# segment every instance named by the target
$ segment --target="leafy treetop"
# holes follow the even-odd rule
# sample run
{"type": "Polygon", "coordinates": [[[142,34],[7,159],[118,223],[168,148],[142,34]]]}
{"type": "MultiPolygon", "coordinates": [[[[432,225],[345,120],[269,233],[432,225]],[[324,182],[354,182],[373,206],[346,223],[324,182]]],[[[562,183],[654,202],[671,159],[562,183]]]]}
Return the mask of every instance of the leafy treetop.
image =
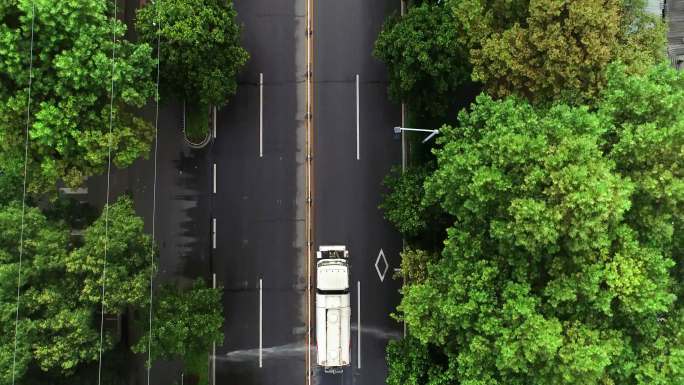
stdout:
{"type": "MultiPolygon", "coordinates": [[[[182,358],[206,351],[215,341],[218,345],[222,344],[223,336],[221,329],[223,321],[221,298],[221,290],[206,287],[205,283],[200,278],[188,290],[180,290],[174,286],[164,285],[159,291],[154,308],[152,339],[152,360],[182,358]]],[[[149,332],[133,347],[134,351],[140,353],[147,352],[149,332]]]]}
{"type": "Polygon", "coordinates": [[[394,344],[390,350],[390,383],[426,384],[457,383],[466,384],[677,384],[684,381],[684,325],[682,237],[684,185],[680,159],[684,150],[684,118],[678,113],[684,106],[684,75],[664,66],[656,66],[644,75],[630,77],[622,64],[609,67],[607,84],[596,110],[559,104],[547,108],[535,107],[517,97],[496,101],[482,94],[469,112],[462,112],[459,127],[443,127],[436,171],[426,180],[424,204],[437,203],[454,218],[440,259],[417,258],[422,277],[406,286],[399,311],[416,341],[403,344],[418,344],[416,349],[394,344]],[[428,370],[422,374],[398,367],[428,370]]]}
{"type": "Polygon", "coordinates": [[[198,101],[202,104],[224,105],[237,90],[237,81],[236,76],[248,60],[249,56],[245,49],[240,46],[240,27],[235,20],[237,14],[231,1],[219,0],[165,0],[167,1],[150,2],[137,13],[136,27],[142,40],[156,46],[158,38],[158,28],[161,27],[160,44],[160,55],[163,68],[161,72],[161,81],[167,90],[188,101],[198,101]]]}
{"type": "MultiPolygon", "coordinates": [[[[484,83],[486,89],[492,96],[499,97],[516,94],[537,103],[559,100],[575,103],[594,103],[606,81],[605,67],[614,60],[621,60],[629,65],[631,72],[642,73],[650,66],[664,59],[665,45],[664,24],[655,18],[647,15],[641,6],[619,0],[530,0],[527,14],[524,20],[501,30],[493,29],[481,34],[477,45],[472,45],[471,60],[473,67],[473,79],[484,83]]],[[[462,1],[453,0],[457,11],[462,1]]]]}
{"type": "Polygon", "coordinates": [[[5,175],[23,175],[24,149],[29,81],[31,6],[35,4],[35,20],[31,98],[29,157],[29,192],[39,193],[53,190],[57,181],[62,180],[69,186],[79,186],[86,177],[102,172],[107,164],[109,143],[112,148],[112,160],[116,166],[125,167],[148,152],[154,131],[149,124],[127,111],[128,107],[141,107],[153,93],[151,75],[155,62],[151,56],[151,48],[146,44],[133,44],[123,39],[125,27],[119,20],[112,20],[107,2],[96,0],[68,0],[64,1],[38,0],[33,2],[13,1],[0,8],[0,74],[0,162],[0,168],[5,175]],[[112,79],[113,89],[112,133],[109,132],[112,79]],[[116,57],[112,64],[113,49],[116,57]]]}
{"type": "Polygon", "coordinates": [[[471,69],[467,59],[467,50],[459,40],[458,30],[451,12],[441,5],[431,5],[426,3],[419,6],[411,7],[405,16],[390,18],[385,24],[375,44],[373,54],[387,65],[389,77],[389,95],[394,100],[407,102],[414,111],[434,116],[443,115],[449,107],[448,98],[457,88],[468,81],[471,69]]]}

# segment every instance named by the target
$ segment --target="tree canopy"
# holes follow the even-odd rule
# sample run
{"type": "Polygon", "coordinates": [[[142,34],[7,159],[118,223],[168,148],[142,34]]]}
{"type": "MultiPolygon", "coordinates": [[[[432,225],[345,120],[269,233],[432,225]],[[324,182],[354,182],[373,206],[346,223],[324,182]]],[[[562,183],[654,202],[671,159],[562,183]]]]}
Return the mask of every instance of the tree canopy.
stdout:
{"type": "Polygon", "coordinates": [[[150,77],[155,64],[149,45],[131,43],[123,39],[125,27],[120,21],[113,21],[109,2],[97,0],[65,1],[38,0],[34,2],[12,1],[0,7],[0,80],[0,168],[4,174],[23,176],[24,152],[29,78],[31,7],[35,4],[35,22],[31,100],[29,155],[29,191],[39,193],[54,189],[56,181],[63,180],[68,186],[78,186],[87,177],[104,171],[108,158],[108,146],[111,141],[113,163],[123,168],[148,153],[154,129],[142,119],[129,112],[130,108],[142,106],[153,93],[154,87],[150,77]],[[112,124],[112,135],[109,131],[112,70],[114,74],[112,124]],[[115,48],[115,58],[112,64],[112,52],[115,48]]]}
{"type": "Polygon", "coordinates": [[[102,300],[102,271],[105,264],[105,248],[106,246],[105,308],[107,312],[116,313],[122,311],[127,306],[141,306],[148,303],[149,293],[149,282],[151,274],[150,258],[155,257],[156,251],[150,236],[144,232],[144,224],[142,219],[135,214],[132,200],[127,196],[122,196],[114,203],[110,205],[108,215],[105,207],[101,216],[85,230],[83,245],[72,252],[66,262],[67,271],[77,276],[82,284],[79,295],[82,301],[94,304],[100,304],[102,300]]]}
{"type": "Polygon", "coordinates": [[[612,62],[619,59],[629,64],[633,71],[643,71],[664,58],[665,46],[665,32],[663,23],[643,11],[643,2],[627,2],[619,0],[530,0],[527,14],[523,22],[514,24],[502,30],[491,30],[482,34],[478,45],[473,46],[471,53],[474,80],[483,82],[490,95],[500,97],[516,94],[537,102],[564,100],[576,103],[591,103],[596,100],[606,80],[605,67],[612,62]]]}
{"type": "Polygon", "coordinates": [[[413,110],[435,116],[444,114],[450,105],[448,97],[460,86],[469,80],[471,70],[468,61],[466,47],[459,41],[459,37],[451,11],[443,6],[425,3],[419,6],[411,7],[405,16],[390,18],[385,24],[375,43],[374,56],[384,62],[387,66],[389,78],[389,95],[395,102],[406,101],[413,110]]]}
{"type": "MultiPolygon", "coordinates": [[[[77,248],[70,240],[70,234],[63,222],[48,219],[38,208],[26,207],[19,305],[18,362],[15,376],[20,379],[32,362],[41,370],[49,373],[69,376],[84,364],[98,360],[100,341],[99,319],[101,299],[102,270],[104,257],[104,220],[103,215],[85,229],[85,243],[77,248]]],[[[112,313],[122,312],[128,307],[140,307],[148,302],[150,278],[150,259],[155,251],[149,236],[143,233],[142,220],[134,214],[130,198],[123,197],[111,206],[109,214],[108,253],[105,299],[105,311],[112,313]]],[[[21,204],[12,203],[0,208],[0,328],[3,332],[0,338],[0,375],[4,379],[11,377],[18,281],[21,220],[21,204]]],[[[104,337],[104,351],[110,350],[115,344],[107,332],[104,337]]]]}
{"type": "Polygon", "coordinates": [[[415,236],[426,228],[428,221],[434,214],[431,216],[428,209],[421,204],[424,196],[423,183],[429,172],[428,167],[412,167],[404,170],[395,166],[385,178],[383,184],[389,191],[384,195],[380,208],[384,211],[386,219],[392,223],[404,236],[415,236]]]}
{"type": "Polygon", "coordinates": [[[249,58],[247,51],[240,46],[240,27],[236,21],[236,12],[231,1],[219,0],[168,0],[149,3],[137,13],[136,28],[142,40],[156,46],[159,34],[157,29],[161,25],[160,54],[163,69],[161,73],[161,80],[165,89],[182,98],[191,101],[198,101],[205,105],[211,104],[219,106],[226,104],[229,98],[236,92],[237,86],[236,76],[249,58]]]}
{"type": "Polygon", "coordinates": [[[643,74],[653,65],[664,59],[666,40],[664,23],[644,10],[644,0],[446,0],[436,4],[427,1],[411,6],[403,17],[394,16],[388,19],[377,39],[374,54],[387,65],[389,76],[389,95],[396,101],[406,102],[411,111],[432,116],[442,116],[455,104],[459,89],[471,80],[482,84],[487,92],[495,98],[516,95],[537,103],[560,101],[576,104],[595,103],[606,81],[605,69],[610,62],[621,61],[626,64],[630,73],[643,74]]]}
{"type": "MultiPolygon", "coordinates": [[[[100,335],[100,314],[132,314],[149,304],[150,280],[156,272],[156,248],[150,236],[145,234],[143,220],[136,215],[131,197],[123,196],[100,213],[92,213],[86,205],[54,199],[57,185],[82,186],[86,178],[105,172],[110,156],[115,167],[126,167],[147,154],[155,131],[137,112],[155,94],[153,76],[157,61],[149,44],[125,41],[126,26],[114,12],[114,2],[99,0],[13,0],[0,2],[0,383],[81,383],[92,382],[93,365],[102,354],[125,355],[122,349],[113,350],[119,343],[107,329],[100,335]],[[24,144],[28,131],[27,196],[23,196],[24,170],[24,144]],[[69,231],[76,229],[84,230],[82,239],[69,231]]],[[[166,32],[185,34],[181,30],[194,23],[197,28],[192,44],[202,44],[204,57],[186,65],[196,65],[192,84],[201,88],[202,98],[224,102],[235,90],[235,74],[248,58],[238,44],[239,32],[232,6],[218,0],[201,2],[199,7],[185,9],[199,12],[190,24],[167,25],[166,32]]],[[[193,328],[201,323],[204,329],[185,330],[184,343],[195,350],[209,338],[218,338],[222,321],[217,291],[198,288],[177,298],[174,304],[204,313],[184,315],[193,328]]],[[[158,349],[159,354],[171,354],[164,349],[176,348],[166,344],[158,349]]],[[[166,22],[175,18],[167,14],[166,22]]]]}
{"type": "MultiPolygon", "coordinates": [[[[65,260],[69,244],[68,232],[64,226],[48,222],[38,209],[29,207],[26,211],[24,223],[24,238],[22,258],[21,295],[19,299],[18,363],[15,376],[20,379],[32,358],[42,370],[55,370],[61,373],[71,373],[79,363],[96,359],[99,346],[99,332],[95,330],[92,310],[78,301],[72,294],[78,282],[66,275],[65,260]]],[[[0,366],[3,378],[11,377],[18,276],[21,220],[21,204],[12,204],[0,209],[0,292],[2,306],[1,311],[3,335],[0,348],[0,366]]]]}
{"type": "Polygon", "coordinates": [[[684,381],[684,275],[682,249],[684,181],[680,158],[684,150],[684,118],[678,111],[684,110],[684,75],[663,65],[652,68],[644,75],[629,75],[625,65],[612,65],[607,71],[607,81],[596,109],[559,104],[539,108],[513,96],[499,101],[482,94],[469,112],[461,112],[458,127],[444,126],[437,155],[438,169],[426,179],[424,204],[437,203],[455,219],[440,257],[427,261],[427,274],[405,286],[399,312],[413,339],[389,345],[390,384],[602,384],[677,384],[684,381]]]}
{"type": "MultiPolygon", "coordinates": [[[[158,292],[154,308],[152,338],[152,360],[182,358],[206,351],[214,341],[219,345],[223,343],[223,336],[221,329],[223,321],[221,298],[221,290],[207,287],[203,280],[199,279],[186,291],[170,285],[163,285],[158,292]]],[[[148,351],[148,346],[149,330],[132,349],[140,353],[148,351]]]]}

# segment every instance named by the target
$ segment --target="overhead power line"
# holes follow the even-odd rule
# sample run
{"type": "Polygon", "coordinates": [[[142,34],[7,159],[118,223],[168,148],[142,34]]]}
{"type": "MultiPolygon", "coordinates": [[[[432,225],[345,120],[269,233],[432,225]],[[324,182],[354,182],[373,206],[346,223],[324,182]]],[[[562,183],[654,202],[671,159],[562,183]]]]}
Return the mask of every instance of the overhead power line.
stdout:
{"type": "Polygon", "coordinates": [[[107,261],[109,220],[108,215],[109,211],[110,189],[111,163],[112,138],[113,122],[113,107],[116,60],[116,45],[117,41],[116,36],[117,8],[117,0],[114,0],[114,10],[112,20],[112,35],[113,39],[112,52],[112,62],[110,96],[110,109],[109,124],[108,147],[108,162],[106,182],[105,226],[104,252],[102,273],[101,308],[99,358],[98,361],[98,385],[101,385],[102,360],[104,329],[105,297],[106,267],[107,261]]]}
{"type": "Polygon", "coordinates": [[[25,139],[23,181],[21,220],[20,231],[19,252],[16,305],[15,322],[14,347],[13,352],[12,377],[12,385],[14,385],[16,380],[16,360],[18,341],[18,337],[19,327],[18,329],[20,302],[21,284],[22,263],[24,247],[25,215],[25,210],[28,162],[28,149],[29,139],[30,117],[31,94],[33,71],[33,55],[34,35],[35,13],[35,3],[31,2],[31,27],[30,50],[29,71],[26,116],[25,139]]]}
{"type": "MultiPolygon", "coordinates": [[[[155,100],[155,136],[154,159],[153,195],[152,218],[152,242],[155,246],[156,232],[156,203],[157,181],[157,165],[158,143],[159,97],[160,61],[161,63],[160,50],[161,28],[161,20],[159,16],[159,9],[161,0],[157,0],[157,3],[155,4],[157,16],[157,62],[156,85],[155,100]]],[[[151,352],[153,333],[153,286],[154,264],[155,249],[153,246],[150,257],[150,289],[149,312],[148,358],[147,373],[147,385],[150,385],[151,369],[152,362],[151,359],[151,352]]]]}

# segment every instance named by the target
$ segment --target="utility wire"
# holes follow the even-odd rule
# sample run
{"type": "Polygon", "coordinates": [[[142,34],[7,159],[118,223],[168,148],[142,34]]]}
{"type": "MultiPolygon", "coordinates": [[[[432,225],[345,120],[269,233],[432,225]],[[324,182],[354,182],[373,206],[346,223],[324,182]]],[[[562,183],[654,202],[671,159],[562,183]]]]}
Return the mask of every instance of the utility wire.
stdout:
{"type": "Polygon", "coordinates": [[[101,385],[102,358],[103,348],[104,324],[105,302],[105,288],[106,270],[108,246],[108,220],[110,193],[111,160],[112,138],[113,116],[114,85],[116,50],[116,33],[117,11],[117,0],[114,0],[114,11],[112,21],[112,34],[113,38],[112,55],[112,73],[110,93],[110,111],[109,124],[108,147],[108,162],[106,184],[105,226],[104,254],[102,276],[102,289],[100,333],[99,359],[98,368],[98,385],[101,385]]]}
{"type": "Polygon", "coordinates": [[[156,91],[155,96],[156,100],[155,115],[155,137],[154,160],[153,198],[152,217],[152,242],[153,246],[150,257],[150,291],[149,314],[148,356],[147,377],[147,385],[150,385],[151,365],[152,365],[151,356],[153,316],[153,286],[154,264],[155,248],[154,250],[156,230],[156,203],[157,181],[157,165],[158,143],[158,129],[159,107],[159,90],[160,68],[160,49],[161,27],[161,20],[159,16],[159,9],[161,0],[157,0],[155,5],[157,13],[157,63],[156,86],[156,91]]]}
{"type": "Polygon", "coordinates": [[[34,34],[35,8],[35,3],[31,2],[31,28],[30,51],[29,74],[28,90],[26,116],[25,143],[24,160],[23,190],[22,195],[22,204],[20,234],[18,271],[17,292],[15,322],[14,345],[12,371],[12,385],[14,385],[16,380],[16,361],[18,338],[18,328],[20,301],[21,283],[21,276],[23,252],[25,221],[25,210],[27,178],[28,152],[30,117],[31,94],[33,71],[33,56],[34,34]]]}

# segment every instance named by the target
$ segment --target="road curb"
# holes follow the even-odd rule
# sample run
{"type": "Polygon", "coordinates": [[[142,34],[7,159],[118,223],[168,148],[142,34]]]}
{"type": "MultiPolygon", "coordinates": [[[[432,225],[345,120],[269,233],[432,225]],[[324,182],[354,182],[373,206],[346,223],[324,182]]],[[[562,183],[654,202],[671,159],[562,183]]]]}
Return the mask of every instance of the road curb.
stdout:
{"type": "Polygon", "coordinates": [[[186,121],[185,104],[185,100],[183,103],[182,128],[184,141],[190,148],[195,149],[202,149],[208,145],[212,138],[212,133],[211,126],[213,128],[216,117],[216,111],[214,107],[210,105],[209,108],[209,125],[206,136],[201,142],[195,143],[188,139],[186,132],[186,121]]]}

